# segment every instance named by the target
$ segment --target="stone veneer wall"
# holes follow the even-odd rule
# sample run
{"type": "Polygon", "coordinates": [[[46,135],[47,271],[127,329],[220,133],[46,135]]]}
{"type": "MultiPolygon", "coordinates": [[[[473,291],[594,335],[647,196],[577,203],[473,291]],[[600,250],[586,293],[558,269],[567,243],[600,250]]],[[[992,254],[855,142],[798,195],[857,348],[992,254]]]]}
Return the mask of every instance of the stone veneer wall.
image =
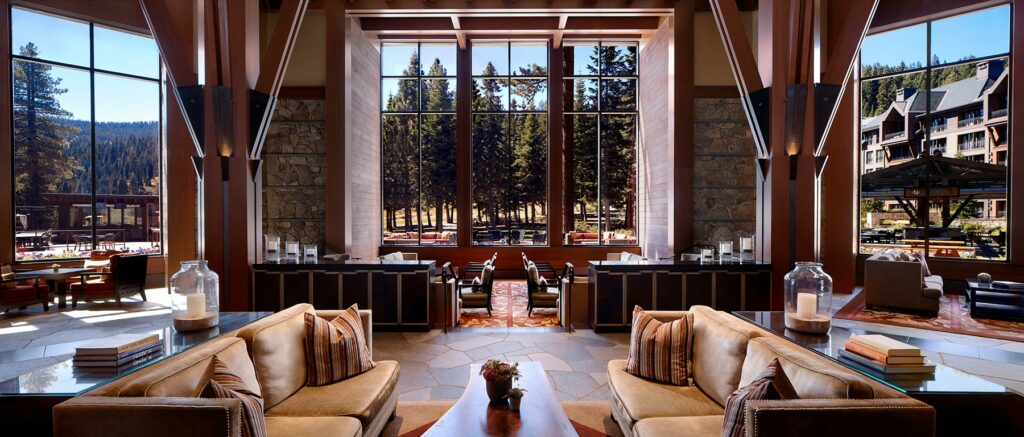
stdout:
{"type": "Polygon", "coordinates": [[[268,131],[264,152],[264,161],[262,174],[263,190],[263,232],[278,235],[284,240],[296,240],[306,244],[317,243],[321,254],[324,248],[324,225],[325,153],[323,136],[324,124],[324,100],[280,99],[274,117],[268,131]]]}
{"type": "Polygon", "coordinates": [[[736,233],[741,231],[752,233],[756,227],[756,179],[755,148],[750,129],[742,109],[740,98],[696,98],[695,103],[694,130],[695,144],[694,182],[695,186],[694,217],[694,238],[696,244],[716,244],[720,240],[736,240],[736,233]]]}
{"type": "Polygon", "coordinates": [[[673,142],[673,131],[670,120],[671,88],[669,66],[673,37],[673,28],[666,22],[641,48],[639,59],[640,66],[639,91],[640,104],[638,150],[638,195],[639,243],[644,255],[650,257],[666,256],[673,253],[673,237],[671,224],[673,219],[673,161],[674,157],[673,142]]]}

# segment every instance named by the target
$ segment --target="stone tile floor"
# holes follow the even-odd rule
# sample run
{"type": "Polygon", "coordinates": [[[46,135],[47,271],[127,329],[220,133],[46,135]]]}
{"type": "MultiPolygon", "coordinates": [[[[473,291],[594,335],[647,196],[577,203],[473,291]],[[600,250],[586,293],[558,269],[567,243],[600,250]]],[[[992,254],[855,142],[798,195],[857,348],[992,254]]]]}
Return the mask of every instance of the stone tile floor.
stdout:
{"type": "MultiPolygon", "coordinates": [[[[398,387],[401,400],[438,400],[459,398],[469,379],[469,365],[493,358],[514,361],[540,361],[546,369],[558,396],[563,400],[608,400],[606,365],[609,360],[625,358],[628,353],[628,333],[598,334],[582,328],[571,334],[555,328],[482,328],[457,330],[444,335],[440,330],[423,333],[374,333],[374,358],[379,359],[394,359],[400,362],[402,369],[398,387]]],[[[0,381],[70,357],[75,343],[116,332],[146,332],[169,325],[168,296],[165,289],[148,290],[149,303],[128,299],[124,307],[108,304],[85,304],[74,310],[68,309],[43,313],[40,306],[0,316],[0,381]]],[[[929,340],[926,352],[930,359],[1001,384],[1024,394],[1024,343],[837,319],[837,325],[929,340]]],[[[833,310],[841,308],[853,295],[836,295],[833,301],[833,310]]]]}

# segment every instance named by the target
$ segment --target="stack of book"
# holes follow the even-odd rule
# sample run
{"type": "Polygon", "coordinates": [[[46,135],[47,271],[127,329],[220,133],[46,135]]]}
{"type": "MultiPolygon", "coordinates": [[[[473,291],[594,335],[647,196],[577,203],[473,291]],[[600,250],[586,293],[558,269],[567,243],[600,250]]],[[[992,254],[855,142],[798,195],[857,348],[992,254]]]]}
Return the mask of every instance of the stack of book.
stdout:
{"type": "Polygon", "coordinates": [[[76,369],[93,373],[108,373],[119,374],[140,365],[162,356],[163,347],[158,334],[121,334],[97,340],[77,348],[72,361],[76,369]]]}
{"type": "MultiPolygon", "coordinates": [[[[840,359],[877,373],[883,374],[887,380],[893,375],[904,375],[908,374],[921,375],[932,375],[935,370],[935,365],[927,362],[922,353],[921,349],[892,339],[881,335],[854,335],[845,343],[844,348],[839,350],[840,359]]],[[[919,376],[918,379],[928,379],[919,376]]]]}

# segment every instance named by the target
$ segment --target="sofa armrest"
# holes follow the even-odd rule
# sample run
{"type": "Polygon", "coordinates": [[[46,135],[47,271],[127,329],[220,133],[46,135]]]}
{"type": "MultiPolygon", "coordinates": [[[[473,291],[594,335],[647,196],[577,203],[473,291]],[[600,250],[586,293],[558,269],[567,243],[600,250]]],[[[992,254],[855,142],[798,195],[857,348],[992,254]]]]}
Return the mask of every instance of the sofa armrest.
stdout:
{"type": "Polygon", "coordinates": [[[935,411],[931,406],[911,398],[892,398],[888,399],[817,399],[754,401],[746,402],[746,437],[805,435],[817,435],[861,437],[866,436],[935,436],[935,411]]]}
{"type": "Polygon", "coordinates": [[[170,398],[162,397],[115,397],[83,396],[70,399],[53,407],[53,419],[54,435],[60,437],[101,437],[139,435],[150,437],[202,436],[216,437],[241,435],[241,402],[236,399],[170,398]]]}
{"type": "MultiPolygon", "coordinates": [[[[372,310],[359,310],[362,326],[368,349],[372,357],[373,350],[372,323],[372,310]]],[[[315,313],[318,317],[324,318],[330,320],[339,316],[343,310],[316,310],[315,313]]]]}

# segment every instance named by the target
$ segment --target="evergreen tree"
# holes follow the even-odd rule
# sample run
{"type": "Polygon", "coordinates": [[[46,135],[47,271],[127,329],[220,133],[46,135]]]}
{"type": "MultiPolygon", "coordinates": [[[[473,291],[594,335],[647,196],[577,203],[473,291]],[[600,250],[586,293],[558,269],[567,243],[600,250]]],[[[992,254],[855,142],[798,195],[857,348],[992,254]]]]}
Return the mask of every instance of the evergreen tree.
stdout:
{"type": "MultiPolygon", "coordinates": [[[[382,138],[383,184],[383,198],[385,213],[385,229],[390,232],[399,228],[398,217],[399,210],[403,213],[403,222],[401,227],[406,232],[415,230],[414,225],[419,223],[413,216],[413,210],[418,203],[419,163],[418,132],[418,121],[415,115],[384,115],[382,138]]],[[[401,80],[396,93],[388,97],[386,108],[388,112],[405,111],[414,111],[417,107],[417,80],[401,80]]],[[[410,63],[402,73],[406,76],[416,77],[419,63],[418,54],[414,52],[410,58],[410,63]]]]}
{"type": "MultiPolygon", "coordinates": [[[[446,206],[454,209],[456,193],[456,123],[455,116],[451,114],[424,114],[421,125],[422,181],[423,203],[424,207],[433,209],[434,225],[436,231],[442,231],[445,218],[444,210],[446,206]]],[[[447,79],[424,81],[424,109],[432,111],[455,111],[454,92],[447,79]]],[[[439,59],[435,59],[429,70],[429,76],[443,76],[447,74],[439,59]]]]}
{"type": "MultiPolygon", "coordinates": [[[[68,137],[79,131],[68,123],[71,113],[62,108],[58,97],[68,91],[61,87],[61,79],[51,76],[51,66],[39,63],[15,61],[12,67],[13,120],[15,153],[15,190],[16,204],[26,206],[42,206],[42,193],[55,191],[60,183],[68,179],[77,171],[82,169],[82,165],[68,153],[68,137]]],[[[20,49],[20,56],[36,58],[40,54],[32,42],[20,49]]]]}
{"type": "MultiPolygon", "coordinates": [[[[473,127],[473,197],[477,208],[478,220],[494,226],[498,225],[503,214],[507,220],[512,191],[510,187],[510,156],[508,144],[508,116],[504,114],[474,114],[473,127]]],[[[508,83],[502,79],[482,79],[475,81],[473,91],[473,112],[504,112],[507,104],[506,97],[508,83]]],[[[482,72],[486,76],[497,76],[497,70],[489,61],[482,72]]]]}

